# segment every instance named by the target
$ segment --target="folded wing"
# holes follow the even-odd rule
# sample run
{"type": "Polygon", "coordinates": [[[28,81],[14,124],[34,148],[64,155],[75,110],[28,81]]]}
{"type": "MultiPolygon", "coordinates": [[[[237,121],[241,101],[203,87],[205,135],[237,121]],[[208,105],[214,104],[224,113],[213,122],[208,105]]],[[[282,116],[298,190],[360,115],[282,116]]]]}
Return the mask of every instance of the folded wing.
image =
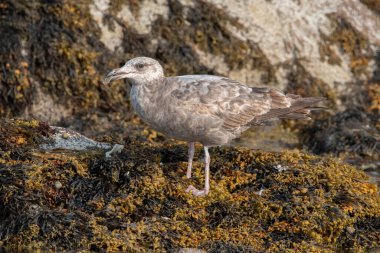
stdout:
{"type": "Polygon", "coordinates": [[[232,132],[239,132],[252,125],[260,125],[276,118],[305,119],[309,119],[308,115],[310,106],[323,100],[325,98],[315,97],[303,98],[297,95],[289,94],[285,94],[277,89],[266,87],[249,87],[236,81],[223,77],[204,75],[192,75],[190,76],[184,76],[172,77],[171,80],[179,84],[178,88],[173,90],[171,94],[177,101],[177,105],[189,110],[195,113],[212,115],[220,118],[223,123],[222,127],[226,130],[232,132]]]}

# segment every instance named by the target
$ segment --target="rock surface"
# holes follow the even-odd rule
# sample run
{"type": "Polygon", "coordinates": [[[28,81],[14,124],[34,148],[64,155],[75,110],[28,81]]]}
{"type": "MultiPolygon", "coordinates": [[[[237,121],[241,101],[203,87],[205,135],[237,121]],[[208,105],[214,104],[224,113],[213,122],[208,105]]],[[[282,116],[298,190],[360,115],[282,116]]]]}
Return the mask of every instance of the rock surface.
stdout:
{"type": "MultiPolygon", "coordinates": [[[[70,150],[46,151],[39,148],[46,138],[55,133],[48,126],[36,121],[0,120],[0,228],[0,249],[11,251],[19,250],[74,251],[111,252],[117,251],[202,252],[269,252],[300,251],[304,252],[369,251],[378,249],[380,245],[380,197],[376,185],[369,183],[366,175],[354,168],[335,159],[328,159],[297,152],[268,153],[239,148],[214,148],[211,165],[211,193],[205,198],[196,198],[185,192],[188,182],[186,178],[186,145],[178,143],[167,145],[130,140],[124,150],[110,159],[104,157],[104,151],[98,150],[80,151],[70,150]]],[[[193,184],[202,184],[203,163],[195,160],[193,184]]],[[[196,155],[200,154],[202,147],[196,147],[196,155]]]]}
{"type": "Polygon", "coordinates": [[[4,103],[10,103],[14,107],[2,108],[2,115],[20,115],[37,116],[52,123],[60,122],[54,111],[65,111],[63,119],[68,120],[71,109],[78,113],[83,109],[121,106],[116,103],[125,101],[100,85],[100,79],[105,72],[134,56],[145,55],[157,58],[165,64],[167,74],[212,73],[222,74],[249,84],[271,85],[290,90],[295,89],[308,95],[325,95],[332,99],[331,104],[344,109],[349,101],[344,100],[367,83],[373,88],[379,86],[376,76],[379,67],[377,60],[380,38],[376,31],[380,30],[380,18],[374,2],[357,0],[343,1],[324,0],[313,3],[289,0],[281,1],[226,1],[212,0],[204,1],[168,0],[138,2],[132,1],[87,0],[81,3],[67,2],[48,4],[38,1],[34,4],[24,1],[13,2],[7,1],[1,6],[3,22],[1,29],[10,39],[3,42],[2,60],[5,75],[0,79],[4,87],[14,85],[15,89],[10,93],[1,92],[4,103]],[[38,37],[30,37],[32,33],[39,34],[45,32],[43,44],[38,37]],[[55,105],[55,110],[48,111],[52,106],[37,106],[41,103],[55,105]],[[58,101],[59,94],[65,96],[69,101],[58,101]],[[35,18],[34,22],[25,23],[28,18],[35,18]],[[32,96],[41,92],[46,96],[32,96]],[[111,98],[115,104],[107,104],[111,98]],[[26,102],[33,102],[31,107],[26,102]],[[43,115],[40,110],[47,110],[43,115]]]}
{"type": "MultiPolygon", "coordinates": [[[[143,131],[150,131],[133,116],[128,99],[128,86],[117,84],[111,87],[104,87],[101,83],[104,74],[135,56],[144,55],[159,59],[163,63],[167,75],[202,73],[225,75],[252,85],[272,85],[305,96],[324,96],[328,98],[330,111],[316,116],[324,120],[354,104],[371,119],[372,132],[379,136],[380,83],[379,38],[379,6],[376,1],[358,0],[325,0],[316,2],[284,0],[230,1],[209,0],[205,1],[168,0],[150,1],[128,1],[88,0],[79,2],[65,1],[51,3],[21,0],[16,2],[4,1],[0,7],[1,22],[0,31],[4,35],[0,41],[0,61],[2,68],[0,79],[0,116],[12,117],[36,118],[54,125],[69,127],[90,136],[111,131],[121,139],[128,135],[138,136],[143,131]]],[[[311,122],[290,127],[297,131],[304,126],[311,126],[311,122]]],[[[243,141],[246,145],[255,146],[248,141],[243,141]]]]}
{"type": "MultiPolygon", "coordinates": [[[[333,92],[340,96],[351,94],[352,90],[346,88],[353,82],[368,79],[375,69],[375,59],[380,43],[380,37],[377,32],[380,28],[380,16],[372,10],[373,6],[364,3],[358,0],[341,1],[326,0],[315,2],[286,0],[270,1],[261,0],[255,1],[240,0],[232,1],[209,0],[205,1],[142,1],[133,13],[128,5],[120,5],[111,9],[118,19],[110,22],[114,23],[111,30],[104,26],[104,16],[108,14],[112,5],[109,1],[95,0],[91,6],[92,15],[102,29],[102,42],[111,50],[124,47],[122,39],[123,31],[120,21],[140,34],[155,34],[155,39],[148,42],[147,48],[157,48],[159,41],[164,40],[171,44],[170,38],[165,38],[165,34],[157,30],[156,23],[158,19],[170,20],[181,15],[183,28],[188,29],[188,25],[195,25],[195,36],[206,36],[205,38],[190,38],[184,35],[178,43],[186,45],[195,55],[199,63],[219,73],[249,84],[267,83],[285,88],[290,81],[289,74],[293,71],[292,66],[296,61],[311,77],[319,79],[333,92]],[[212,39],[216,31],[215,43],[220,39],[231,40],[230,49],[237,48],[231,52],[226,49],[221,48],[219,52],[213,49],[213,45],[203,45],[203,39],[212,39]],[[208,22],[224,26],[220,30],[212,31],[209,38],[205,34],[209,25],[208,22]],[[255,65],[264,60],[268,61],[266,66],[262,70],[255,65]],[[235,52],[238,59],[237,66],[229,62],[235,52]],[[227,22],[213,19],[213,15],[226,18],[227,22]],[[360,73],[353,73],[355,65],[360,65],[360,73]],[[202,19],[196,17],[206,13],[211,17],[202,19]],[[255,55],[259,51],[262,55],[255,55]],[[247,55],[238,55],[242,53],[247,55]]],[[[171,33],[181,33],[172,29],[171,33]]],[[[341,104],[338,100],[334,102],[341,104]]]]}
{"type": "MultiPolygon", "coordinates": [[[[379,192],[363,173],[339,160],[309,155],[300,151],[277,152],[254,151],[240,148],[218,148],[213,150],[211,193],[208,199],[194,199],[185,193],[186,147],[151,130],[134,115],[129,104],[127,85],[121,83],[108,87],[100,84],[104,74],[133,57],[143,55],[156,58],[163,63],[167,75],[202,73],[225,75],[253,85],[271,85],[305,96],[324,96],[329,98],[329,111],[314,114],[316,122],[284,122],[277,131],[247,133],[248,139],[240,141],[246,145],[261,135],[266,139],[281,141],[269,144],[275,147],[300,148],[305,145],[315,152],[336,155],[363,169],[379,175],[378,152],[379,143],[380,75],[379,30],[380,6],[377,1],[365,0],[279,1],[249,0],[227,1],[149,0],[19,1],[4,0],[0,5],[0,209],[0,246],[8,249],[89,250],[93,251],[146,250],[171,251],[192,248],[214,252],[229,251],[259,252],[298,251],[333,252],[337,250],[367,251],[379,249],[379,192]],[[126,148],[112,159],[106,159],[102,150],[42,150],[40,145],[56,134],[48,125],[55,125],[79,131],[90,145],[98,143],[121,143],[126,148]],[[12,117],[35,118],[47,122],[15,120],[4,120],[12,117]]],[[[202,162],[195,163],[195,184],[201,184],[202,162]]]]}
{"type": "Polygon", "coordinates": [[[76,150],[101,149],[111,149],[111,145],[107,143],[98,142],[90,139],[74,131],[60,127],[51,126],[50,129],[53,133],[48,137],[44,139],[44,143],[42,143],[39,147],[44,150],[65,149],[72,150],[76,150]]]}

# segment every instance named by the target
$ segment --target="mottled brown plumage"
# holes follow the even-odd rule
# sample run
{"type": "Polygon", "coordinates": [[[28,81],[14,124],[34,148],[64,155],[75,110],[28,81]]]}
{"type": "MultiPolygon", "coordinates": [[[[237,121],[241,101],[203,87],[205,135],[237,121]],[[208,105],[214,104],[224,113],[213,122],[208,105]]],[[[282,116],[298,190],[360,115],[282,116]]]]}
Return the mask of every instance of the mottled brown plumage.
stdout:
{"type": "Polygon", "coordinates": [[[187,176],[191,177],[191,166],[194,146],[193,142],[200,142],[205,146],[206,162],[206,176],[205,189],[200,191],[191,186],[188,190],[198,196],[207,194],[209,190],[208,180],[209,164],[208,147],[223,145],[240,136],[242,132],[254,125],[263,125],[274,119],[309,119],[309,107],[325,99],[318,97],[303,98],[293,94],[285,94],[277,89],[266,87],[251,87],[236,81],[223,77],[207,75],[191,75],[171,77],[164,77],[162,66],[156,60],[145,57],[138,57],[129,61],[121,68],[111,71],[105,79],[105,83],[118,79],[127,78],[132,83],[131,96],[132,105],[140,117],[154,129],[167,135],[180,140],[189,141],[189,164],[187,176]]]}

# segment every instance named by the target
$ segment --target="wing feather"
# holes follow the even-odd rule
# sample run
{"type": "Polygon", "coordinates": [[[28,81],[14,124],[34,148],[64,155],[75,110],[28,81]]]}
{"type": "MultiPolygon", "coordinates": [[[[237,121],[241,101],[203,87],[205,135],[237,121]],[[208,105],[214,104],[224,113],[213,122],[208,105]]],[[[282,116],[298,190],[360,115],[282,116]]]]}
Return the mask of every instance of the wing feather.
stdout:
{"type": "Polygon", "coordinates": [[[223,122],[223,128],[229,131],[235,131],[251,122],[256,116],[264,114],[271,109],[271,100],[270,93],[271,89],[263,87],[263,88],[258,87],[252,88],[230,79],[222,77],[210,76],[186,76],[181,76],[177,77],[172,77],[172,81],[179,82],[178,88],[172,91],[171,95],[178,99],[178,105],[200,114],[211,114],[220,118],[223,122]]]}
{"type": "Polygon", "coordinates": [[[297,95],[291,94],[286,95],[277,89],[266,87],[250,87],[236,81],[223,77],[204,75],[193,75],[191,76],[184,76],[170,77],[171,81],[178,84],[177,88],[172,91],[171,95],[177,99],[177,105],[194,113],[201,114],[207,114],[219,117],[223,123],[222,127],[228,131],[238,133],[252,125],[260,125],[271,119],[276,118],[309,119],[307,107],[325,99],[317,97],[303,98],[297,95]]]}

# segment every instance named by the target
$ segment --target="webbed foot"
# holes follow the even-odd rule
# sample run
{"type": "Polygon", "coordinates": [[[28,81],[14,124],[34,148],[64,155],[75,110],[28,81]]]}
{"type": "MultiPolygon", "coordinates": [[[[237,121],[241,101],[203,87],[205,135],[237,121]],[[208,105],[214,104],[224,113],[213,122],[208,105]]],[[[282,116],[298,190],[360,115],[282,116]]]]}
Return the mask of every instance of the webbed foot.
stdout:
{"type": "Polygon", "coordinates": [[[186,190],[186,192],[191,192],[193,195],[198,197],[202,196],[206,196],[208,194],[209,190],[207,189],[199,190],[194,187],[195,186],[190,185],[186,190]]]}

